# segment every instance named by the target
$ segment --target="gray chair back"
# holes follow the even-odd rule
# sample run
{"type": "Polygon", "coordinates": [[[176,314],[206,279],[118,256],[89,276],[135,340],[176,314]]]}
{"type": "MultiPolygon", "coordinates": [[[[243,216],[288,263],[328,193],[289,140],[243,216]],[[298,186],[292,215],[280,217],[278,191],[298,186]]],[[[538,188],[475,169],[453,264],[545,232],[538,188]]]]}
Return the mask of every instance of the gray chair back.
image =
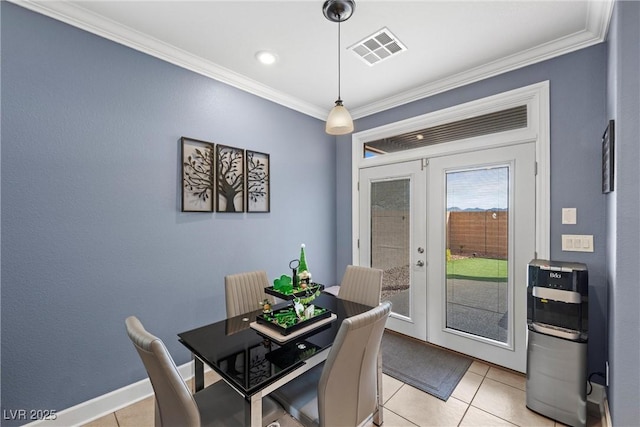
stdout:
{"type": "Polygon", "coordinates": [[[318,413],[321,426],[357,426],[375,411],[377,398],[377,359],[385,324],[391,310],[391,302],[385,302],[364,313],[345,319],[341,325],[324,366],[318,385],[318,413]]]}
{"type": "Polygon", "coordinates": [[[274,297],[265,293],[264,288],[270,285],[269,280],[265,271],[254,271],[225,276],[225,295],[227,318],[235,317],[239,315],[257,310],[260,308],[259,302],[267,299],[272,305],[275,301],[274,297]]]}
{"type": "Polygon", "coordinates": [[[383,275],[383,270],[373,268],[349,265],[347,267],[338,292],[338,297],[342,299],[371,306],[375,306],[380,305],[383,275]]]}
{"type": "Polygon", "coordinates": [[[141,358],[153,387],[156,401],[156,412],[155,423],[156,427],[167,426],[199,427],[201,422],[197,404],[187,385],[180,375],[174,361],[161,340],[145,330],[139,319],[134,316],[129,316],[125,322],[128,335],[141,358]]]}

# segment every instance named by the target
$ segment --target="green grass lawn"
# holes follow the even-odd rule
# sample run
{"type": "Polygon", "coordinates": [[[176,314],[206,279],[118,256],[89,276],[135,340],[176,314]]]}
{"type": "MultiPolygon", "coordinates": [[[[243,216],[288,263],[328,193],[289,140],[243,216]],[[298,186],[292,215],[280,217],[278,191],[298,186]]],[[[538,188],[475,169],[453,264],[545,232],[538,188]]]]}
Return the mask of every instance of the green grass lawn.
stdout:
{"type": "Polygon", "coordinates": [[[502,260],[482,258],[466,258],[462,259],[452,260],[447,262],[447,278],[454,278],[475,280],[499,282],[507,281],[508,268],[506,260],[502,260]]]}

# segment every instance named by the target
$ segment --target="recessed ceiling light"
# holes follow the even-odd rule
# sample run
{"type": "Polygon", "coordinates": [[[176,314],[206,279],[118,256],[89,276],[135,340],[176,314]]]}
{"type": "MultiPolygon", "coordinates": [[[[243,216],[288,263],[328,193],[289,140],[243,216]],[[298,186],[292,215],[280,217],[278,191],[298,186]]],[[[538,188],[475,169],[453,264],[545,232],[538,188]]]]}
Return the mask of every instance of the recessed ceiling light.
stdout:
{"type": "Polygon", "coordinates": [[[416,137],[416,139],[420,140],[424,139],[424,136],[421,134],[417,134],[416,137]]]}
{"type": "Polygon", "coordinates": [[[256,59],[263,64],[267,65],[271,65],[277,61],[277,57],[274,53],[267,51],[260,51],[255,54],[256,59]]]}

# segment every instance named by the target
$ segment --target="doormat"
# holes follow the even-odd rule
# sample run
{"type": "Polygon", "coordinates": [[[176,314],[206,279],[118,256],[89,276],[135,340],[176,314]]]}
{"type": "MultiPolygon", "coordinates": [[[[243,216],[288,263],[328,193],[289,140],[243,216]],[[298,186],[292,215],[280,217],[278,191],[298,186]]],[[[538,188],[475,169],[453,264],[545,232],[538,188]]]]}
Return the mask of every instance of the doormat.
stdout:
{"type": "Polygon", "coordinates": [[[384,373],[434,396],[442,400],[446,401],[468,369],[472,362],[471,358],[437,347],[415,339],[391,332],[385,330],[381,344],[383,369],[384,373]]]}

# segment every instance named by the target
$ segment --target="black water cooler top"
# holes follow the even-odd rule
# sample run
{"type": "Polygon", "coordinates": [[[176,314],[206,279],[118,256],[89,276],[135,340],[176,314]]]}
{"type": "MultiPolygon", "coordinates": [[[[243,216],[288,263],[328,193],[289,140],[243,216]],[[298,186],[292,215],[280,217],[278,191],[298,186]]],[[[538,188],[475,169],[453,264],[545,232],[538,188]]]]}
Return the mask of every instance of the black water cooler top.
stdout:
{"type": "Polygon", "coordinates": [[[586,341],[588,337],[588,272],[585,264],[535,259],[528,264],[528,275],[527,320],[529,329],[541,333],[575,341],[586,341]]]}

